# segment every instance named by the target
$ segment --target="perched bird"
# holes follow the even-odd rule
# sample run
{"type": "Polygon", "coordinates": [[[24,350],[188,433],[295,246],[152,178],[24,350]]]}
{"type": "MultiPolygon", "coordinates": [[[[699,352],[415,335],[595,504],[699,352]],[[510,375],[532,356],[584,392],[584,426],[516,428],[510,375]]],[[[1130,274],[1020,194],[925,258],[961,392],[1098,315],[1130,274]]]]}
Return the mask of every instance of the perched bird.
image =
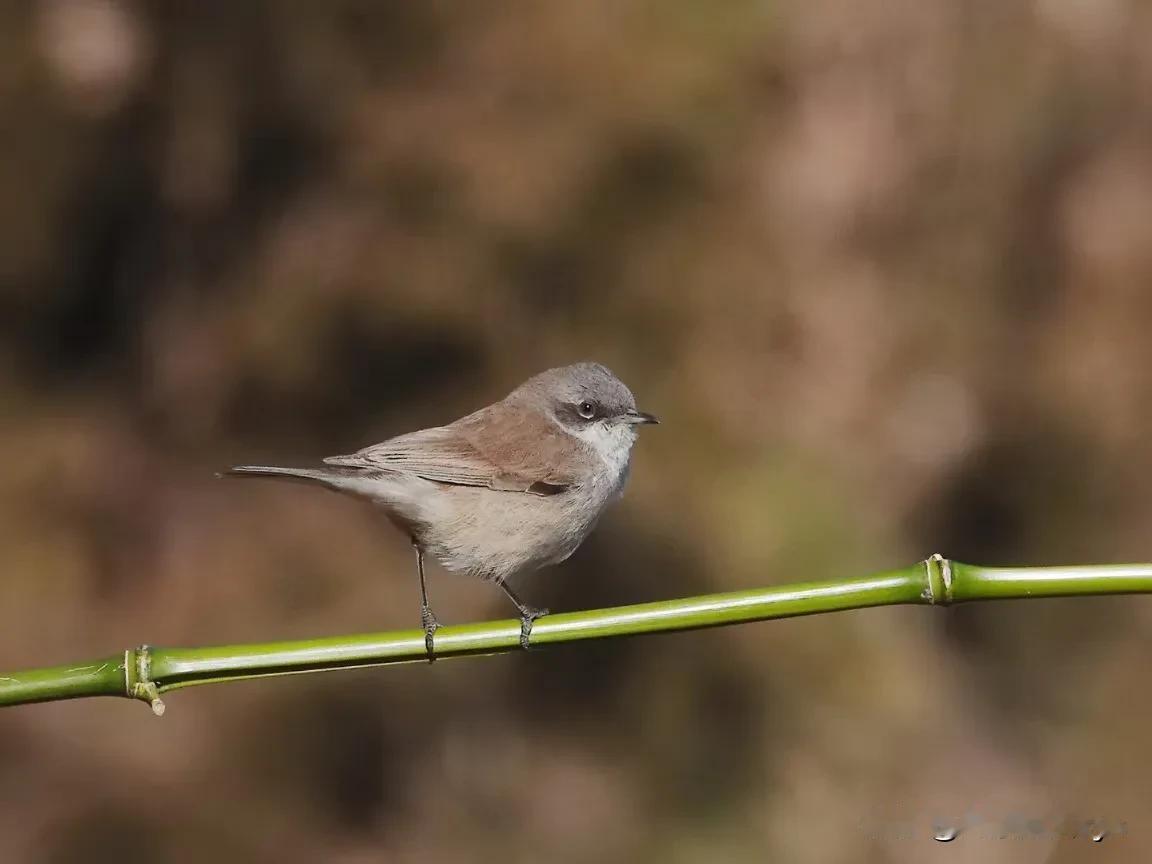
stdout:
{"type": "Polygon", "coordinates": [[[544,371],[523,383],[503,399],[447,425],[404,434],[348,455],[325,458],[323,467],[297,468],[245,465],[229,469],[224,475],[266,477],[301,481],[371,500],[409,537],[415,549],[421,594],[421,618],[429,660],[434,659],[434,634],[440,625],[429,606],[423,564],[424,554],[432,555],[446,568],[497,583],[521,614],[521,646],[528,648],[533,621],[549,612],[526,605],[507,584],[509,577],[563,561],[571,555],[591,531],[608,503],[619,495],[628,476],[631,450],[639,425],[659,422],[655,416],[637,410],[633,394],[609,369],[597,363],[585,362],[544,371]]]}

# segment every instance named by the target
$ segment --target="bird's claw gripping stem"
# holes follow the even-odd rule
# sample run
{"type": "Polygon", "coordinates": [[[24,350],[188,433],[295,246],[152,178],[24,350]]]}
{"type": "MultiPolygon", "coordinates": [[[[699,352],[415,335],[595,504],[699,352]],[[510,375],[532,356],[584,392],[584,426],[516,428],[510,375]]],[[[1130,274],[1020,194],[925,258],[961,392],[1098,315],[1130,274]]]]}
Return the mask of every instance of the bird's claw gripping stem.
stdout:
{"type": "Polygon", "coordinates": [[[434,662],[436,658],[434,652],[434,634],[441,626],[432,611],[428,606],[423,606],[421,612],[421,617],[424,634],[425,648],[429,663],[434,662]]]}
{"type": "Polygon", "coordinates": [[[530,649],[530,638],[534,621],[549,614],[549,609],[537,609],[527,608],[523,610],[521,620],[520,645],[522,649],[526,651],[530,649]]]}

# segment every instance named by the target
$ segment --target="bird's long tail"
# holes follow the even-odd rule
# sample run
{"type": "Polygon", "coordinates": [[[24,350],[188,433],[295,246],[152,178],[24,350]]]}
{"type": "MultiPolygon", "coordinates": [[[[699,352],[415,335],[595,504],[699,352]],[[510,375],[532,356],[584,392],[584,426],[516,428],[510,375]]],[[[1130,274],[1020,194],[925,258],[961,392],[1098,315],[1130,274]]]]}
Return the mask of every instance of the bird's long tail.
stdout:
{"type": "Polygon", "coordinates": [[[341,490],[345,484],[341,482],[345,477],[347,472],[330,469],[313,469],[267,466],[241,465],[230,468],[220,473],[219,477],[250,477],[269,478],[321,485],[331,489],[341,490]]]}

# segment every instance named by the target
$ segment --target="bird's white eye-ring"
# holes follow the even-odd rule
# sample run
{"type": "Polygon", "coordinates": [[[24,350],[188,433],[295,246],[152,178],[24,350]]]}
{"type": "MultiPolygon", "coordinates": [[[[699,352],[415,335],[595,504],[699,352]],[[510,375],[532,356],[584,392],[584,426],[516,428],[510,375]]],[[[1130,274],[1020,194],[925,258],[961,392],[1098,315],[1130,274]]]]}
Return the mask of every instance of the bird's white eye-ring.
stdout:
{"type": "Polygon", "coordinates": [[[577,411],[582,418],[589,420],[595,416],[595,406],[589,401],[583,401],[577,405],[577,411]]]}

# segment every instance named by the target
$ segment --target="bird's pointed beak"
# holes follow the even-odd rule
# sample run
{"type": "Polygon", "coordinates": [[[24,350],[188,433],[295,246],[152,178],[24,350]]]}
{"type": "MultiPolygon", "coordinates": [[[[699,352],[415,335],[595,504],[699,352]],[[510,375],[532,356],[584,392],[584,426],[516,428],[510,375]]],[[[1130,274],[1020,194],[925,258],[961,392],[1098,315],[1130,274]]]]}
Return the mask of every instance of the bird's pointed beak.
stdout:
{"type": "Polygon", "coordinates": [[[659,424],[659,419],[655,416],[649,413],[638,411],[634,409],[629,409],[621,418],[624,422],[637,425],[644,424],[659,424]]]}

